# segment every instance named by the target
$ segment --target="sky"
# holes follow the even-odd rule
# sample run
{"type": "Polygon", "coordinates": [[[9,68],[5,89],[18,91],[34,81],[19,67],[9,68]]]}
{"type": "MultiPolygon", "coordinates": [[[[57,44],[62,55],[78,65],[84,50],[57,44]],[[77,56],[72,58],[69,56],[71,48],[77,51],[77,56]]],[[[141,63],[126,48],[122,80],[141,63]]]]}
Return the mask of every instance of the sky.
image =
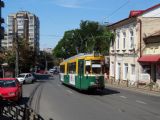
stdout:
{"type": "MultiPolygon", "coordinates": [[[[24,11],[28,11],[34,14],[39,17],[40,21],[40,47],[41,49],[48,48],[53,48],[57,45],[58,41],[62,38],[65,31],[74,29],[79,28],[80,21],[83,20],[87,20],[96,21],[102,24],[106,22],[113,23],[128,17],[129,15],[130,10],[143,10],[153,6],[160,3],[160,0],[2,0],[5,2],[5,6],[2,10],[2,15],[5,20],[6,23],[7,19],[7,16],[12,13],[15,13],[22,10],[24,11]]],[[[4,27],[6,27],[6,24],[4,24],[4,27]]]]}

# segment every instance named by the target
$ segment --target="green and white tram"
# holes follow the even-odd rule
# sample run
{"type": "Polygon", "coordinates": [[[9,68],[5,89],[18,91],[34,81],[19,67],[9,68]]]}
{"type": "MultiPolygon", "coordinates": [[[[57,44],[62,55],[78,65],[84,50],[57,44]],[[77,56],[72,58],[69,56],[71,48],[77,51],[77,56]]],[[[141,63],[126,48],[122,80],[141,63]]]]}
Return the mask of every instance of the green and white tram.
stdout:
{"type": "Polygon", "coordinates": [[[74,87],[81,90],[87,90],[91,88],[96,89],[104,89],[105,85],[104,84],[104,76],[102,71],[103,71],[104,60],[104,56],[100,55],[88,54],[84,54],[82,53],[72,57],[65,60],[61,63],[60,64],[60,79],[62,83],[73,86],[74,87]]]}

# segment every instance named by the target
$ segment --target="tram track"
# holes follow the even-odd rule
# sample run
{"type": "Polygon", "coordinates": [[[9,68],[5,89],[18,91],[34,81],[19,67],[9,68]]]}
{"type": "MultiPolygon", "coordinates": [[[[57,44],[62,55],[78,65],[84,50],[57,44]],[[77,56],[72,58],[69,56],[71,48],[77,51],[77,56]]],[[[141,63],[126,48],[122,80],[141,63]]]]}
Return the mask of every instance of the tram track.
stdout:
{"type": "Polygon", "coordinates": [[[30,95],[30,97],[27,105],[31,108],[37,113],[39,113],[40,103],[41,95],[43,88],[43,83],[38,83],[38,85],[36,85],[34,89],[30,95]]]}
{"type": "Polygon", "coordinates": [[[34,111],[35,109],[36,113],[39,113],[40,107],[40,102],[42,94],[43,88],[43,84],[39,87],[39,91],[38,89],[37,93],[38,91],[36,99],[35,102],[36,100],[34,107],[34,111]]]}

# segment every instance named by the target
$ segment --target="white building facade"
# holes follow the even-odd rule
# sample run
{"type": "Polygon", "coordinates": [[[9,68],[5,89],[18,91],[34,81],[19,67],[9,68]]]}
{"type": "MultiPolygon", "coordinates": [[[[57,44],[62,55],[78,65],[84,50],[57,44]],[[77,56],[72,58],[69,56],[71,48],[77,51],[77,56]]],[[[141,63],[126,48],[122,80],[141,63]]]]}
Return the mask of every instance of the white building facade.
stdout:
{"type": "Polygon", "coordinates": [[[119,80],[129,80],[133,82],[136,81],[138,76],[135,74],[138,73],[138,68],[137,70],[138,62],[137,64],[138,54],[136,53],[137,45],[137,40],[138,38],[136,29],[137,25],[135,22],[131,22],[133,23],[126,24],[115,29],[115,40],[112,41],[110,47],[110,77],[113,78],[118,81],[119,80]]]}
{"type": "Polygon", "coordinates": [[[155,32],[156,31],[160,30],[159,26],[157,26],[160,22],[160,14],[158,14],[160,11],[160,4],[157,5],[152,7],[148,9],[139,11],[131,11],[129,17],[120,21],[109,26],[109,28],[115,35],[115,39],[111,41],[110,46],[110,75],[109,73],[110,79],[117,81],[126,81],[130,83],[128,84],[137,84],[137,82],[141,82],[150,83],[151,79],[151,73],[144,73],[144,63],[140,62],[139,59],[143,56],[143,52],[145,48],[146,47],[143,39],[148,35],[155,32]]]}

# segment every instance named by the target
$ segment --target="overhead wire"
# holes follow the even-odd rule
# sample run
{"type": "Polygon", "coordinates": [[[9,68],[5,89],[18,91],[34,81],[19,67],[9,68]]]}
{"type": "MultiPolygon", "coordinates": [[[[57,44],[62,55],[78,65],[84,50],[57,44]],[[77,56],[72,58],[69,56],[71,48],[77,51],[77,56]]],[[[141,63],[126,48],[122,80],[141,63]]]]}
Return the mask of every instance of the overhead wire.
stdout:
{"type": "Polygon", "coordinates": [[[108,17],[111,17],[116,13],[122,8],[126,6],[130,1],[131,0],[128,0],[124,3],[118,8],[110,14],[109,15],[108,17]]]}

